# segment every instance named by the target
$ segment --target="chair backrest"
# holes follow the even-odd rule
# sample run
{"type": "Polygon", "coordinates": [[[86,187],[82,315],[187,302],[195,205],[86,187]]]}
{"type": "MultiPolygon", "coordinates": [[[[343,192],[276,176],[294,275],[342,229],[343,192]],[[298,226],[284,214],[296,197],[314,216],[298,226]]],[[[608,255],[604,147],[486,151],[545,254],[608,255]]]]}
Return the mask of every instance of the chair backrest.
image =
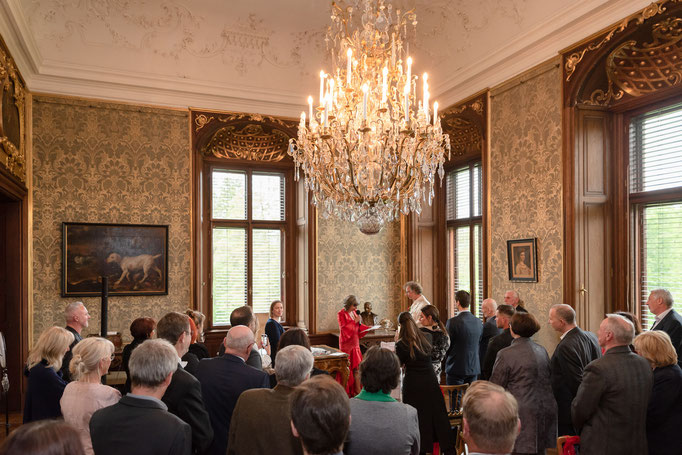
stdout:
{"type": "Polygon", "coordinates": [[[441,389],[444,395],[448,412],[448,415],[460,415],[462,411],[462,403],[464,395],[470,384],[462,384],[460,385],[441,385],[441,389]]]}

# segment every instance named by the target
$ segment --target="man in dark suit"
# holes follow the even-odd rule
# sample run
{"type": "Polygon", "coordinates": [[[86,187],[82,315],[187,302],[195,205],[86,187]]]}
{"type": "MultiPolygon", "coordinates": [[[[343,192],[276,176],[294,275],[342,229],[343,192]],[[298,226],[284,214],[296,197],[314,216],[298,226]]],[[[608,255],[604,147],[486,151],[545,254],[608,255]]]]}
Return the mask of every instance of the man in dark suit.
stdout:
{"type": "Polygon", "coordinates": [[[181,358],[188,350],[191,340],[189,317],[184,314],[176,312],[170,312],[160,319],[156,329],[158,338],[164,339],[173,345],[178,355],[178,363],[170,384],[162,398],[163,402],[167,405],[170,412],[189,424],[192,430],[192,451],[196,454],[203,454],[212,441],[213,433],[209,417],[202,398],[201,386],[198,380],[183,368],[181,358]]]}
{"type": "MultiPolygon", "coordinates": [[[[255,335],[259,327],[258,320],[255,316],[250,306],[246,305],[234,309],[230,315],[230,325],[233,327],[240,325],[249,327],[255,335]]],[[[263,358],[258,351],[255,343],[246,361],[246,364],[258,369],[263,369],[263,358]]],[[[219,355],[221,356],[225,354],[225,348],[222,344],[219,349],[219,355]]],[[[265,348],[267,354],[270,355],[271,348],[268,344],[265,348]]],[[[269,364],[264,366],[269,366],[269,364]]]]}
{"type": "Polygon", "coordinates": [[[481,370],[481,379],[488,380],[491,376],[496,358],[499,351],[511,345],[513,338],[509,328],[511,319],[515,312],[514,308],[510,305],[506,304],[502,304],[497,307],[496,316],[496,323],[498,328],[502,330],[500,334],[492,338],[488,346],[481,370]]]}
{"type": "Polygon", "coordinates": [[[583,371],[588,364],[602,355],[597,338],[593,333],[580,329],[576,324],[576,315],[573,308],[565,304],[556,304],[549,309],[549,324],[560,334],[561,339],[555,350],[551,360],[551,382],[553,391],[558,407],[558,436],[576,434],[571,421],[571,404],[582,381],[583,371]]]}
{"type": "Polygon", "coordinates": [[[449,319],[446,324],[446,328],[450,337],[450,346],[447,353],[446,366],[446,381],[448,385],[453,385],[474,382],[480,373],[479,346],[483,328],[482,322],[469,311],[470,301],[470,296],[468,292],[460,290],[455,294],[456,306],[459,313],[454,317],[449,319]]]}
{"type": "Polygon", "coordinates": [[[197,378],[201,383],[204,401],[209,415],[214,433],[214,440],[206,453],[213,455],[225,455],[227,448],[228,436],[232,414],[238,399],[242,392],[251,389],[269,387],[269,376],[264,372],[246,364],[254,343],[254,335],[250,328],[242,325],[232,327],[228,332],[224,342],[226,353],[220,357],[209,359],[205,359],[199,363],[197,378]]]}
{"type": "Polygon", "coordinates": [[[129,363],[132,391],[116,404],[96,411],[91,418],[89,426],[94,451],[98,455],[137,454],[152,454],[185,455],[191,452],[191,430],[189,425],[176,416],[168,412],[166,406],[161,400],[171,381],[178,364],[177,351],[165,340],[155,339],[145,341],[133,351],[129,363]]]}
{"type": "Polygon", "coordinates": [[[671,293],[664,289],[656,289],[651,292],[647,302],[647,304],[651,312],[657,316],[651,330],[661,330],[665,332],[669,335],[678,356],[678,365],[682,366],[682,316],[673,309],[673,299],[671,293]]]}
{"type": "Polygon", "coordinates": [[[483,330],[479,347],[479,360],[482,367],[490,340],[494,337],[500,334],[501,330],[497,325],[496,317],[497,304],[494,299],[489,298],[484,300],[481,305],[481,310],[484,317],[483,330]]]}
{"type": "Polygon", "coordinates": [[[598,333],[599,344],[605,351],[603,356],[587,365],[583,374],[583,378],[572,404],[572,422],[581,439],[581,455],[603,455],[642,454],[647,453],[646,422],[647,408],[652,389],[653,379],[651,366],[647,360],[631,351],[629,347],[634,337],[634,326],[630,321],[620,315],[608,314],[601,324],[598,333]]]}
{"type": "Polygon", "coordinates": [[[87,309],[81,301],[69,303],[65,310],[66,329],[74,335],[74,340],[71,344],[68,352],[64,356],[61,369],[63,379],[67,382],[71,382],[71,377],[69,367],[70,362],[72,358],[72,351],[76,344],[82,340],[81,332],[83,328],[88,327],[90,316],[87,309]]]}
{"type": "Polygon", "coordinates": [[[292,345],[278,351],[278,360],[275,367],[277,383],[274,389],[254,389],[243,392],[237,402],[230,425],[227,455],[247,454],[261,454],[302,455],[301,445],[291,432],[290,421],[290,396],[294,389],[310,376],[314,360],[311,351],[304,346],[292,345]],[[253,437],[261,433],[267,428],[268,437],[253,437]]]}

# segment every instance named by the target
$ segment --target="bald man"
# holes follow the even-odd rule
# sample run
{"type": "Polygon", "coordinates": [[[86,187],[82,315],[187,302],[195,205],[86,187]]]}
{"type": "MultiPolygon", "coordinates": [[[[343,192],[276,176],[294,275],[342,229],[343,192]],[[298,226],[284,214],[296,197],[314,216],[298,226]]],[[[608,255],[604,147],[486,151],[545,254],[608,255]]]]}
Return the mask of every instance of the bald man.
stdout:
{"type": "Polygon", "coordinates": [[[572,404],[572,422],[581,439],[580,455],[603,455],[644,454],[648,453],[646,430],[647,407],[653,386],[653,376],[651,366],[647,360],[631,351],[629,347],[634,337],[634,328],[633,323],[621,316],[609,313],[601,323],[598,333],[599,344],[605,351],[603,356],[587,365],[584,371],[582,380],[572,404]]]}
{"type": "Polygon", "coordinates": [[[197,378],[201,384],[204,402],[214,431],[214,440],[206,453],[210,455],[222,455],[226,454],[230,423],[233,411],[239,396],[246,390],[260,388],[269,388],[269,376],[264,372],[250,366],[245,363],[249,356],[255,340],[253,332],[248,326],[236,325],[229,330],[224,340],[225,352],[223,356],[210,359],[205,359],[200,362],[197,371],[197,378]]]}
{"type": "Polygon", "coordinates": [[[556,304],[549,309],[549,323],[555,331],[559,332],[560,340],[551,359],[551,382],[553,391],[558,407],[558,436],[576,434],[571,421],[571,403],[575,396],[582,380],[584,368],[591,362],[601,356],[601,352],[597,338],[593,333],[581,330],[576,323],[576,314],[573,308],[565,304],[556,304]]]}
{"type": "Polygon", "coordinates": [[[481,307],[481,311],[484,317],[483,330],[479,347],[479,360],[482,367],[490,340],[502,331],[497,325],[496,316],[497,304],[495,300],[491,298],[483,300],[481,307]]]}

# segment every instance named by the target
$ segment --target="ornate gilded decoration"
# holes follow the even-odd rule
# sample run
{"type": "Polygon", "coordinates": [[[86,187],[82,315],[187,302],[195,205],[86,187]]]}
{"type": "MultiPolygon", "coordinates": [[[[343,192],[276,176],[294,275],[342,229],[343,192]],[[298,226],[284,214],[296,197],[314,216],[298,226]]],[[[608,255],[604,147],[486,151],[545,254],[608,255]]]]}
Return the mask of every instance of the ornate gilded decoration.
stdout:
{"type": "Polygon", "coordinates": [[[251,124],[241,127],[232,125],[221,128],[214,134],[202,152],[205,156],[212,155],[219,158],[274,162],[279,162],[287,156],[288,143],[290,136],[283,131],[273,128],[269,131],[265,130],[261,124],[251,124]]]}
{"type": "Polygon", "coordinates": [[[295,123],[290,121],[288,122],[282,119],[277,117],[267,116],[259,114],[241,113],[231,113],[223,117],[219,117],[220,122],[231,122],[245,120],[253,122],[267,122],[283,126],[290,128],[295,127],[295,123]]]}
{"type": "Polygon", "coordinates": [[[195,122],[196,126],[195,131],[199,131],[201,129],[213,120],[214,120],[214,116],[208,117],[204,114],[200,114],[195,118],[195,122]]]}
{"type": "Polygon", "coordinates": [[[0,47],[0,85],[2,89],[2,99],[1,114],[2,122],[0,126],[0,162],[8,171],[22,182],[26,181],[26,165],[24,131],[25,96],[26,90],[15,63],[3,43],[0,47]]]}
{"type": "Polygon", "coordinates": [[[621,90],[632,96],[639,96],[678,84],[682,81],[682,19],[677,17],[671,17],[660,23],[655,24],[652,31],[653,41],[640,45],[635,41],[628,41],[622,44],[608,55],[606,68],[609,82],[614,84],[621,90]]]}
{"type": "Polygon", "coordinates": [[[479,126],[472,121],[461,117],[452,117],[448,116],[443,119],[443,129],[450,134],[452,151],[452,156],[461,156],[472,153],[481,153],[483,136],[479,126]]]}
{"type": "Polygon", "coordinates": [[[618,24],[613,27],[601,40],[589,44],[580,51],[577,51],[568,56],[565,63],[566,81],[570,80],[578,65],[583,59],[588,52],[594,51],[600,48],[611,40],[614,35],[623,31],[630,23],[634,21],[638,24],[642,24],[646,20],[665,11],[664,5],[671,0],[662,0],[653,3],[642,10],[640,12],[626,18],[618,24]]]}
{"type": "Polygon", "coordinates": [[[618,89],[614,90],[613,83],[609,81],[607,90],[598,89],[594,90],[590,96],[590,100],[584,100],[583,104],[587,105],[602,106],[607,106],[613,101],[619,100],[623,97],[624,93],[623,91],[618,89]]]}

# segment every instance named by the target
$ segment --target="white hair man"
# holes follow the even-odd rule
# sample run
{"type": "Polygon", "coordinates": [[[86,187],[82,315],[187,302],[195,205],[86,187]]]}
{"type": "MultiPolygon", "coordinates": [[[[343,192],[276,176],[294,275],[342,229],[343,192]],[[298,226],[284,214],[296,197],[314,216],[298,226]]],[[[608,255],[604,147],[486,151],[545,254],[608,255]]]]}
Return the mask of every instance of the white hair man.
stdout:
{"type": "Polygon", "coordinates": [[[409,311],[417,325],[421,326],[419,322],[422,308],[430,304],[423,294],[423,289],[420,283],[413,281],[409,281],[404,285],[405,293],[409,300],[413,301],[408,311],[409,311]]]}
{"type": "Polygon", "coordinates": [[[178,363],[176,349],[167,340],[155,339],[145,341],[134,350],[129,361],[132,391],[116,404],[96,411],[89,422],[94,451],[99,455],[113,455],[123,453],[154,453],[158,454],[191,453],[191,427],[176,416],[168,412],[168,408],[161,400],[169,385],[178,363]]]}
{"type": "Polygon", "coordinates": [[[482,367],[490,340],[501,332],[501,330],[497,325],[496,317],[497,304],[495,300],[491,298],[483,299],[481,306],[481,311],[484,318],[483,331],[481,337],[479,348],[479,360],[482,367]]]}
{"type": "Polygon", "coordinates": [[[598,333],[599,344],[605,351],[603,356],[587,365],[584,371],[582,380],[572,404],[572,422],[581,439],[581,455],[613,455],[627,453],[647,453],[646,423],[647,407],[652,390],[653,378],[652,369],[647,360],[631,351],[629,347],[634,337],[634,327],[631,321],[619,315],[607,314],[600,326],[598,333]]]}
{"type": "Polygon", "coordinates": [[[673,298],[670,292],[665,289],[656,289],[651,292],[648,299],[647,304],[650,310],[656,317],[654,324],[652,326],[651,330],[660,330],[665,332],[669,335],[678,356],[678,364],[682,366],[682,316],[673,309],[673,298]]]}
{"type": "Polygon", "coordinates": [[[486,381],[476,381],[469,388],[464,396],[463,403],[463,437],[468,446],[469,454],[474,455],[510,454],[521,427],[517,401],[513,395],[500,386],[486,381]]]}
{"type": "Polygon", "coordinates": [[[230,425],[227,454],[252,453],[276,453],[285,455],[289,454],[293,455],[301,453],[300,443],[292,434],[290,424],[290,396],[294,389],[310,376],[313,366],[313,357],[311,351],[304,346],[292,345],[278,351],[275,372],[277,383],[274,389],[259,389],[247,390],[241,394],[235,407],[230,425]],[[262,432],[263,428],[267,428],[268,437],[253,437],[262,432]]]}
{"type": "Polygon", "coordinates": [[[507,290],[504,295],[504,300],[505,304],[510,305],[517,311],[523,312],[527,312],[523,302],[520,298],[518,291],[514,290],[507,290]]]}
{"type": "Polygon", "coordinates": [[[69,351],[64,356],[61,370],[63,379],[67,382],[71,382],[71,377],[69,367],[70,362],[72,358],[72,351],[76,344],[82,340],[82,336],[81,335],[83,328],[88,327],[90,318],[88,311],[83,302],[78,301],[68,304],[64,313],[66,324],[66,329],[74,335],[74,340],[70,347],[69,351]]]}
{"type": "Polygon", "coordinates": [[[549,323],[560,335],[560,340],[552,356],[551,363],[551,380],[553,392],[558,406],[558,435],[571,435],[575,434],[571,419],[571,404],[582,380],[584,368],[591,362],[601,356],[601,352],[597,338],[593,333],[581,330],[576,323],[576,313],[571,306],[564,304],[556,304],[551,307],[549,313],[549,323]]]}

